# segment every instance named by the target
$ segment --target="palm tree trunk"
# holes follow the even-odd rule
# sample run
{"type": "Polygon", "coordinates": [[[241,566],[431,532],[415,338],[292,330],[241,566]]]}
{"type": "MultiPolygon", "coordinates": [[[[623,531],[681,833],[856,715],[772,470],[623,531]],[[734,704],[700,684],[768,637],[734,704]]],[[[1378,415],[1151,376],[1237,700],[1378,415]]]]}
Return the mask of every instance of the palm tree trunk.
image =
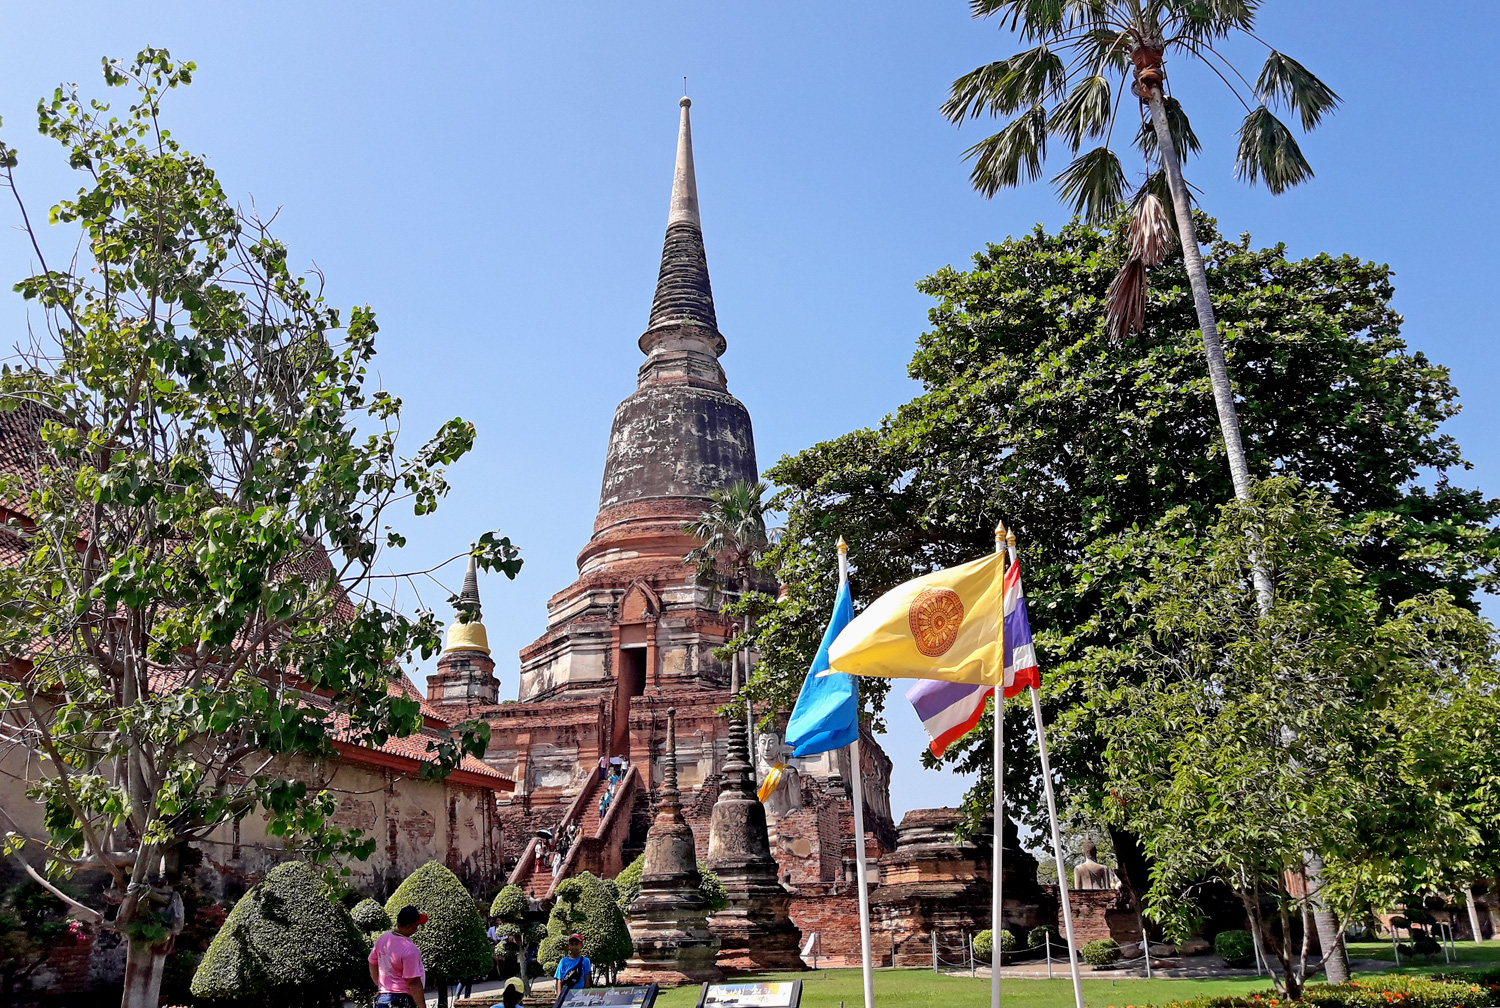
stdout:
{"type": "MultiPolygon", "coordinates": [[[[1250,479],[1229,374],[1209,292],[1205,268],[1193,220],[1185,181],[1169,127],[1164,95],[1160,87],[1151,87],[1148,91],[1152,122],[1157,138],[1158,149],[1172,199],[1185,266],[1202,335],[1205,357],[1236,499],[1244,501],[1250,497],[1250,479]]],[[[1342,983],[1351,979],[1348,958],[1336,916],[1318,899],[1312,905],[1329,982],[1342,983]]],[[[1268,570],[1258,557],[1252,555],[1252,576],[1262,617],[1269,616],[1274,600],[1273,589],[1268,570]]],[[[1311,855],[1305,864],[1312,891],[1322,891],[1322,861],[1311,855]]]]}

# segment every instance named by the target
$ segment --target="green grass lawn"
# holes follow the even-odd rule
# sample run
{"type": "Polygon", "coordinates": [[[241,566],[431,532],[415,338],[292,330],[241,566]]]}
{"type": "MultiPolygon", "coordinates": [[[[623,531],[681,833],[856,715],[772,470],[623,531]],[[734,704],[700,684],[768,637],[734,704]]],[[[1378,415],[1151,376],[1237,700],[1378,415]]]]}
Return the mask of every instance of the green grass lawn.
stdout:
{"type": "MultiPolygon", "coordinates": [[[[1500,942],[1492,941],[1485,942],[1457,941],[1454,945],[1458,965],[1500,965],[1500,942]]],[[[1351,957],[1367,959],[1383,960],[1389,962],[1393,960],[1393,951],[1390,941],[1380,942],[1350,942],[1348,946],[1351,957]]],[[[1441,972],[1455,967],[1444,963],[1443,955],[1409,957],[1403,953],[1401,960],[1401,971],[1418,973],[1441,972]]]]}
{"type": "MultiPolygon", "coordinates": [[[[986,1008],[989,1004],[989,980],[944,976],[920,969],[884,970],[874,973],[876,1003],[893,1008],[986,1008]]],[[[1083,985],[1086,1004],[1091,1008],[1165,1003],[1202,993],[1228,994],[1269,988],[1268,978],[1133,980],[1084,979],[1083,985]]],[[[803,979],[803,1008],[856,1008],[862,1008],[861,972],[857,969],[834,969],[796,974],[776,974],[757,979],[776,980],[803,979]]],[[[1054,980],[1002,979],[1002,995],[1007,1008],[1073,1008],[1071,981],[1064,976],[1054,980]]],[[[697,1003],[699,987],[663,991],[655,1003],[662,1008],[690,1008],[697,1003]]]]}

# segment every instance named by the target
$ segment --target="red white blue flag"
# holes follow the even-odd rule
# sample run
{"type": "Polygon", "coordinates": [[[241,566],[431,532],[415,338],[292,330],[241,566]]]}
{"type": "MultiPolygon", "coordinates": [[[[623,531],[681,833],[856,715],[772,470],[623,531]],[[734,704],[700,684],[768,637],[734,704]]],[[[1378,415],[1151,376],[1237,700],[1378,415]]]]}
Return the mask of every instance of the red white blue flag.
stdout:
{"type": "MultiPolygon", "coordinates": [[[[991,687],[934,680],[919,680],[906,694],[931,738],[930,751],[940,758],[949,746],[973,728],[981,718],[991,687]]],[[[1008,698],[1018,694],[1028,687],[1040,688],[1041,681],[1018,564],[1013,559],[1005,574],[1004,587],[1004,642],[1005,646],[1004,695],[1008,698]]]]}

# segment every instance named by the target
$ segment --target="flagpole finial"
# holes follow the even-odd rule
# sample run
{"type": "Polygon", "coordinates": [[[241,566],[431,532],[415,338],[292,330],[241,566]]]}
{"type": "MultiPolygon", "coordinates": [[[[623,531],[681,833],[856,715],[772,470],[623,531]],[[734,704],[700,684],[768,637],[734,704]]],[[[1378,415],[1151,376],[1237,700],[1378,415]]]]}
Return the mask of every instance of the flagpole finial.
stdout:
{"type": "Polygon", "coordinates": [[[848,546],[844,538],[841,534],[837,541],[836,547],[838,552],[841,554],[847,554],[848,550],[848,546]]]}
{"type": "Polygon", "coordinates": [[[995,529],[995,540],[997,552],[1001,550],[1005,542],[1006,530],[1002,522],[997,522],[995,529]]]}
{"type": "Polygon", "coordinates": [[[1006,540],[1009,546],[1013,548],[1016,546],[1017,540],[1014,530],[1006,530],[1006,540]]]}

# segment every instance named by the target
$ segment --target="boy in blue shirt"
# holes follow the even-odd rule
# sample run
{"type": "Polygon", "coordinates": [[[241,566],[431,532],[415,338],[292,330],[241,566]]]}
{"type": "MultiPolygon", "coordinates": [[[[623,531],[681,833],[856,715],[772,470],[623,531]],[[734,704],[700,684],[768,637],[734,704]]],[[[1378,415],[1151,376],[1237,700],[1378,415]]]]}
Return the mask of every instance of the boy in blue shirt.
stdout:
{"type": "Polygon", "coordinates": [[[587,987],[592,968],[590,960],[582,954],[583,940],[581,934],[572,934],[568,942],[568,953],[559,961],[555,974],[558,984],[558,999],[559,1003],[569,989],[587,987]]]}

